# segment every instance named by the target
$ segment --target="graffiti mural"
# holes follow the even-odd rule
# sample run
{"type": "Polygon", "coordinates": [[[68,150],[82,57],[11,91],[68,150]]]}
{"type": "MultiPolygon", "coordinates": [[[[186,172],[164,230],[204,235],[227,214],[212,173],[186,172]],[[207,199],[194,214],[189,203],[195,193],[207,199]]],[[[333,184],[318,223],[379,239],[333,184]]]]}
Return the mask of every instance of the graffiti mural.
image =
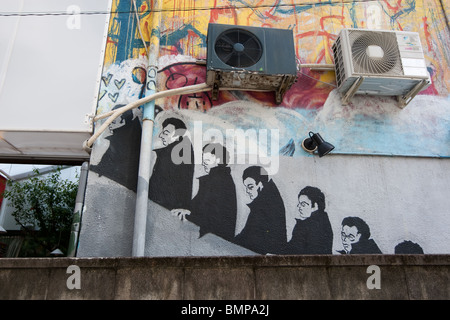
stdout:
{"type": "MultiPolygon", "coordinates": [[[[113,122],[109,127],[109,135],[103,139],[103,143],[107,141],[106,151],[102,154],[98,163],[91,163],[90,170],[108,178],[135,192],[137,187],[138,165],[138,153],[140,148],[141,134],[141,123],[140,116],[134,113],[131,109],[117,118],[113,122]]],[[[114,110],[124,105],[118,105],[112,108],[114,110]]]]}
{"type": "MultiPolygon", "coordinates": [[[[194,62],[189,63],[176,63],[168,66],[160,70],[160,86],[159,91],[180,88],[205,82],[206,70],[204,66],[199,66],[194,62]]],[[[188,95],[184,95],[173,97],[169,97],[170,100],[166,100],[164,104],[171,104],[176,105],[176,108],[194,110],[204,112],[208,111],[213,105],[209,92],[201,92],[188,95]]]]}
{"type": "MultiPolygon", "coordinates": [[[[365,204],[386,210],[385,198],[392,199],[393,192],[377,189],[377,185],[366,180],[388,183],[377,175],[380,167],[356,177],[350,171],[351,180],[334,168],[331,160],[319,160],[300,147],[310,131],[318,132],[336,147],[332,152],[340,156],[378,155],[441,159],[450,157],[450,59],[450,38],[444,14],[438,1],[400,0],[310,2],[221,0],[181,1],[155,1],[137,0],[138,15],[130,0],[113,0],[97,113],[101,114],[142,98],[145,94],[148,66],[147,55],[153,35],[160,39],[155,91],[163,91],[204,83],[206,78],[207,23],[215,23],[289,29],[294,30],[295,54],[300,64],[296,82],[286,93],[281,104],[277,105],[272,92],[222,90],[214,101],[210,91],[165,97],[156,101],[149,199],[154,212],[148,213],[152,223],[150,254],[164,254],[163,249],[171,243],[171,253],[191,254],[196,245],[207,253],[298,254],[351,254],[428,253],[431,241],[420,230],[420,219],[404,218],[412,209],[401,208],[396,212],[372,212],[365,204]],[[343,105],[338,91],[334,72],[302,68],[301,64],[334,64],[332,46],[342,28],[354,28],[414,31],[419,33],[432,83],[427,89],[419,93],[405,109],[399,109],[395,97],[355,96],[348,105],[343,105]],[[384,219],[400,219],[404,227],[387,225],[384,219]]],[[[139,153],[141,112],[137,108],[116,121],[109,130],[101,135],[93,150],[91,170],[135,193],[139,153]],[[122,163],[123,172],[116,169],[116,162],[122,163]]],[[[398,194],[403,193],[400,182],[389,180],[398,194]]],[[[421,205],[414,190],[407,194],[413,202],[421,205]]],[[[448,231],[443,238],[450,239],[448,231]]]]}
{"type": "Polygon", "coordinates": [[[344,249],[339,253],[346,254],[381,254],[381,251],[373,239],[369,238],[371,237],[370,229],[366,222],[362,219],[358,217],[345,217],[342,222],[342,229],[341,234],[342,242],[344,249]]]}
{"type": "Polygon", "coordinates": [[[229,159],[229,154],[225,147],[217,143],[208,143],[203,148],[202,161],[202,165],[206,174],[198,178],[199,182],[198,192],[194,197],[189,205],[184,209],[176,209],[171,212],[182,220],[186,219],[199,226],[199,238],[208,233],[212,233],[221,237],[229,241],[234,241],[237,212],[236,191],[230,168],[228,165],[229,159]]]}
{"type": "Polygon", "coordinates": [[[175,118],[167,118],[162,124],[162,130],[158,136],[164,146],[154,150],[155,156],[155,160],[150,181],[149,191],[149,198],[159,204],[170,210],[178,208],[187,208],[191,199],[194,168],[194,154],[191,142],[189,138],[186,134],[187,129],[185,124],[182,120],[175,118]]]}
{"type": "Polygon", "coordinates": [[[206,66],[197,62],[206,58],[206,32],[208,23],[219,23],[292,29],[294,33],[296,56],[301,64],[333,64],[332,46],[341,28],[357,28],[380,29],[419,32],[432,84],[413,99],[405,109],[398,109],[395,97],[357,96],[347,105],[342,105],[336,84],[334,72],[300,68],[297,81],[285,95],[280,106],[276,105],[272,93],[245,91],[220,91],[218,100],[212,102],[210,92],[206,92],[170,97],[156,101],[161,110],[186,109],[204,112],[232,101],[246,101],[258,103],[270,107],[282,107],[292,109],[308,119],[309,125],[333,138],[337,147],[335,152],[346,154],[367,154],[444,157],[450,156],[450,149],[441,146],[448,145],[448,129],[450,121],[450,107],[448,96],[450,81],[448,73],[450,51],[448,29],[445,25],[445,16],[438,2],[430,1],[385,1],[350,2],[330,1],[312,4],[306,1],[299,1],[294,4],[281,1],[263,4],[251,1],[184,1],[180,3],[171,1],[136,1],[139,15],[134,14],[129,0],[115,0],[113,4],[105,61],[105,66],[99,104],[98,113],[107,112],[124,97],[131,101],[143,96],[142,77],[134,75],[130,78],[122,75],[126,68],[128,75],[135,68],[146,68],[146,45],[150,44],[150,35],[158,35],[160,39],[157,91],[162,91],[206,82],[206,66]],[[154,12],[161,12],[161,23],[152,27],[154,12]],[[402,142],[397,144],[385,143],[393,140],[402,142]]]}
{"type": "Polygon", "coordinates": [[[265,254],[269,253],[276,254],[280,254],[287,240],[286,231],[286,225],[285,208],[283,200],[277,187],[273,180],[269,178],[267,172],[261,166],[251,166],[244,170],[242,177],[246,192],[251,200],[248,206],[250,210],[246,223],[243,229],[236,237],[236,242],[242,246],[261,254],[265,254]]]}
{"type": "Polygon", "coordinates": [[[288,254],[332,254],[333,234],[332,228],[325,207],[325,196],[319,188],[308,186],[302,189],[299,193],[298,200],[298,214],[296,218],[296,223],[292,232],[292,236],[283,253],[288,254]]]}

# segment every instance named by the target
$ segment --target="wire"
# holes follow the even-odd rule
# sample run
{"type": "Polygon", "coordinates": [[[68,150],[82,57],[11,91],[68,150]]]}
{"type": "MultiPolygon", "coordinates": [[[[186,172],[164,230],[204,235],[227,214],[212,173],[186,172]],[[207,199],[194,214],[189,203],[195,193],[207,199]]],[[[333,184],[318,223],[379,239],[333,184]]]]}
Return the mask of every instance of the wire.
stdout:
{"type": "Polygon", "coordinates": [[[320,80],[308,75],[309,74],[302,73],[304,72],[299,71],[299,73],[305,76],[315,80],[322,83],[332,86],[336,88],[337,88],[337,86],[333,84],[326,82],[320,80]]]}
{"type": "Polygon", "coordinates": [[[327,71],[335,70],[334,69],[334,65],[330,64],[301,64],[299,59],[297,58],[296,57],[297,68],[297,72],[307,77],[322,83],[332,86],[336,88],[337,86],[333,84],[326,82],[322,81],[302,72],[301,73],[301,68],[304,67],[312,69],[317,68],[315,69],[320,69],[320,67],[321,67],[325,68],[322,70],[327,71]],[[333,69],[330,68],[333,66],[333,69]]]}
{"type": "MultiPolygon", "coordinates": [[[[353,3],[363,3],[368,1],[366,0],[360,0],[356,1],[352,0],[336,0],[334,1],[331,0],[318,3],[314,1],[302,3],[280,4],[275,5],[269,4],[264,4],[252,6],[251,5],[231,6],[234,9],[257,9],[262,8],[285,7],[299,6],[301,7],[314,6],[335,5],[353,3]]],[[[22,17],[31,16],[61,16],[74,15],[74,13],[59,11],[54,12],[24,12],[26,13],[18,12],[0,12],[0,17],[13,17],[18,16],[22,17]]],[[[217,10],[230,9],[230,6],[220,6],[216,7],[206,7],[184,8],[174,8],[150,10],[150,12],[170,12],[193,11],[200,11],[217,10]]],[[[133,11],[93,11],[77,12],[76,15],[99,15],[133,13],[143,13],[140,11],[137,10],[133,11]]]]}

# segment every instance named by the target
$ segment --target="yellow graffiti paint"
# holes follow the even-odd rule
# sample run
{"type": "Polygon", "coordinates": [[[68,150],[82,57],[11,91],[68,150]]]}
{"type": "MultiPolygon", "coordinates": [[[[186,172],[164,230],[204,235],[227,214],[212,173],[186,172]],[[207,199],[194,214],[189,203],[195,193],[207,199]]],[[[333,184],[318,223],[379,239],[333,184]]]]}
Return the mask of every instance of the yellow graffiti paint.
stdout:
{"type": "MultiPolygon", "coordinates": [[[[450,62],[450,43],[443,10],[438,0],[405,0],[401,1],[393,0],[354,2],[345,1],[315,2],[304,0],[241,1],[227,0],[185,0],[141,1],[137,0],[142,38],[150,47],[155,39],[150,36],[157,33],[160,39],[158,56],[173,55],[184,55],[203,60],[206,56],[205,42],[208,23],[216,23],[290,29],[294,31],[297,58],[304,63],[333,63],[331,47],[340,30],[344,28],[363,28],[412,31],[419,32],[430,69],[437,74],[433,79],[441,82],[435,87],[439,94],[447,96],[450,86],[450,79],[447,72],[450,62]],[[153,21],[155,12],[161,16],[156,25],[153,21]]],[[[118,44],[130,34],[120,34],[118,14],[119,2],[131,0],[113,0],[111,18],[109,26],[109,34],[105,52],[105,67],[117,61],[118,44]]],[[[132,49],[132,57],[136,58],[147,55],[143,47],[132,49]]],[[[322,75],[321,79],[331,83],[330,75],[322,75]]],[[[141,35],[136,27],[134,37],[140,39],[141,35]]]]}

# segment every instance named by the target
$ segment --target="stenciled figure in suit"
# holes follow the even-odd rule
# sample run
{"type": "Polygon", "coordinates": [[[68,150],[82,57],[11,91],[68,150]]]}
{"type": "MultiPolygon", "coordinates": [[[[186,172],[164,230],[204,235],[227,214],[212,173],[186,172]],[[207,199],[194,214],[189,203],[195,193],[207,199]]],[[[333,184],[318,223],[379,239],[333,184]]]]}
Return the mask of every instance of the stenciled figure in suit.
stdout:
{"type": "Polygon", "coordinates": [[[182,220],[185,218],[199,226],[199,238],[210,232],[231,242],[235,235],[235,231],[237,211],[236,188],[231,174],[231,170],[228,165],[229,159],[229,154],[226,148],[218,143],[211,143],[203,146],[202,166],[207,174],[198,178],[199,182],[198,192],[187,207],[183,209],[176,209],[172,210],[173,214],[179,216],[182,220]]]}
{"type": "Polygon", "coordinates": [[[235,242],[241,246],[260,254],[280,254],[287,242],[285,208],[284,203],[279,191],[273,180],[269,178],[266,170],[259,166],[251,166],[244,170],[242,177],[246,192],[252,202],[248,204],[250,211],[245,225],[241,232],[235,237],[235,242]]]}
{"type": "Polygon", "coordinates": [[[181,120],[177,118],[168,118],[162,122],[162,130],[158,136],[162,141],[164,147],[154,150],[156,158],[149,184],[149,198],[164,207],[170,210],[177,208],[183,208],[189,205],[192,194],[192,187],[194,171],[194,154],[192,144],[189,138],[186,134],[187,130],[185,123],[181,120]]]}
{"type": "Polygon", "coordinates": [[[380,254],[382,253],[378,246],[373,239],[369,239],[371,235],[369,227],[365,221],[358,217],[345,217],[342,222],[341,237],[344,250],[338,252],[342,254],[380,254]]]}
{"type": "MultiPolygon", "coordinates": [[[[132,110],[128,110],[115,119],[109,126],[110,135],[105,138],[109,143],[109,147],[102,156],[98,164],[90,165],[90,170],[97,173],[100,176],[104,176],[135,192],[137,187],[138,167],[141,136],[141,122],[136,113],[132,110]]],[[[119,109],[125,105],[116,105],[112,110],[119,109]]]]}
{"type": "Polygon", "coordinates": [[[288,254],[332,254],[333,233],[327,212],[325,212],[325,197],[321,190],[315,187],[307,186],[300,191],[298,197],[298,213],[296,219],[296,223],[292,232],[292,236],[283,253],[288,254]]]}

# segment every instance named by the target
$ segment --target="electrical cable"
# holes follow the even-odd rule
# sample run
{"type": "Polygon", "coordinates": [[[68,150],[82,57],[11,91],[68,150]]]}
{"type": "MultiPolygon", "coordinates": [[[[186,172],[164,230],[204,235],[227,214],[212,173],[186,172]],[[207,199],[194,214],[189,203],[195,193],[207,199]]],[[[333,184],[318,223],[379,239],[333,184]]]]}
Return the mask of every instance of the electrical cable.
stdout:
{"type": "Polygon", "coordinates": [[[335,70],[335,65],[333,64],[300,64],[299,68],[308,68],[312,70],[320,70],[324,71],[328,70],[333,71],[335,70]]]}
{"type": "MultiPolygon", "coordinates": [[[[263,8],[284,7],[301,6],[299,7],[314,6],[337,5],[343,4],[360,3],[368,2],[365,0],[356,1],[352,0],[338,0],[334,1],[330,0],[325,2],[319,2],[313,1],[301,3],[279,4],[275,5],[271,4],[264,4],[252,6],[251,5],[231,6],[232,9],[256,9],[263,8]]],[[[59,16],[74,15],[74,13],[62,12],[27,12],[23,13],[13,12],[0,12],[0,17],[29,16],[59,16]]],[[[151,12],[177,12],[218,10],[230,9],[230,6],[218,6],[216,7],[175,8],[161,9],[152,9],[151,12]]],[[[75,13],[78,15],[98,15],[113,14],[134,13],[139,10],[133,11],[113,11],[109,12],[105,11],[88,11],[75,13]]]]}
{"type": "MultiPolygon", "coordinates": [[[[208,84],[202,83],[203,84],[198,84],[180,88],[161,91],[135,101],[125,106],[109,112],[93,117],[92,121],[95,122],[104,118],[108,118],[90,138],[83,143],[83,149],[89,153],[94,142],[108,127],[115,119],[125,112],[131,110],[151,101],[169,96],[178,95],[189,94],[207,91],[212,89],[208,84]]],[[[335,87],[338,87],[333,84],[319,80],[306,74],[301,72],[301,65],[299,59],[297,59],[297,72],[319,82],[335,87]]],[[[220,90],[241,90],[238,88],[220,88],[220,90]]],[[[315,67],[320,66],[319,64],[308,64],[307,67],[315,67]]],[[[322,65],[326,68],[330,68],[331,65],[322,65]]],[[[267,90],[256,90],[259,91],[269,91],[267,90]]],[[[241,89],[245,91],[249,89],[241,89]]]]}
{"type": "Polygon", "coordinates": [[[317,81],[331,86],[337,88],[337,86],[333,84],[326,82],[322,81],[311,76],[300,71],[299,72],[299,73],[305,76],[317,81]]]}
{"type": "Polygon", "coordinates": [[[322,71],[329,71],[334,70],[334,65],[332,64],[302,64],[298,58],[296,58],[297,66],[297,72],[307,77],[317,81],[331,86],[337,88],[337,86],[333,84],[326,82],[322,81],[300,71],[302,67],[306,68],[315,69],[322,69],[322,71]]]}
{"type": "MultiPolygon", "coordinates": [[[[175,95],[180,95],[196,93],[200,92],[209,91],[212,89],[210,86],[204,83],[185,87],[167,90],[158,92],[152,95],[142,98],[120,108],[105,113],[94,117],[92,120],[94,122],[106,118],[108,118],[90,138],[83,143],[83,149],[90,153],[91,147],[95,141],[102,133],[116,118],[125,112],[131,110],[151,101],[158,99],[167,97],[175,95]]],[[[229,88],[224,87],[218,89],[222,91],[229,90],[236,90],[247,91],[250,89],[229,88]]],[[[268,92],[272,90],[260,90],[256,89],[251,91],[268,92]]]]}
{"type": "Polygon", "coordinates": [[[108,127],[115,119],[125,112],[131,110],[151,101],[162,98],[174,95],[180,95],[200,92],[207,91],[211,90],[211,87],[205,83],[174,89],[162,91],[156,93],[140,99],[133,102],[123,107],[117,109],[113,111],[95,118],[99,119],[102,118],[109,116],[109,117],[90,138],[83,143],[83,149],[88,152],[90,152],[92,146],[95,141],[108,127]]]}

